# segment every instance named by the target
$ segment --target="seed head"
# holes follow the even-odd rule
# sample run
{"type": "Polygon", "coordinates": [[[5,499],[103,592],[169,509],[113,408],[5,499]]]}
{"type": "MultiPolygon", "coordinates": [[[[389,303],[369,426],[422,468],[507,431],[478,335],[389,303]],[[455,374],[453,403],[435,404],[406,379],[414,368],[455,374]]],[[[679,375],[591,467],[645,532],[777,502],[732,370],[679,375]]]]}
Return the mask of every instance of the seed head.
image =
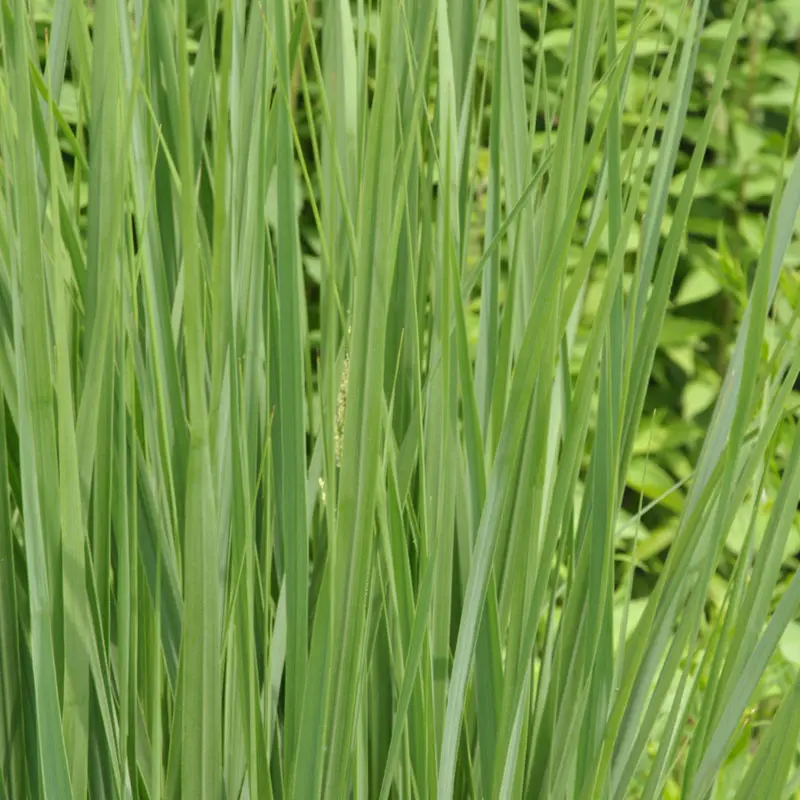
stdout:
{"type": "Polygon", "coordinates": [[[337,467],[341,467],[342,450],[344,431],[344,422],[347,399],[347,394],[349,375],[349,354],[345,354],[340,383],[339,391],[337,401],[337,407],[335,433],[335,458],[337,467]]]}

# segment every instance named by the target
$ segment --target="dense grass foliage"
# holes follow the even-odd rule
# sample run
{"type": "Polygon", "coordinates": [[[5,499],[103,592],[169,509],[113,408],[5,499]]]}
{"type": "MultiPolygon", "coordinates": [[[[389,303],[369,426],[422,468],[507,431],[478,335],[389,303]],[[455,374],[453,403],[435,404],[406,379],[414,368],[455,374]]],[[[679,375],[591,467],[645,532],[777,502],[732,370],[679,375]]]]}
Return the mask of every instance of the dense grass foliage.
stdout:
{"type": "Polygon", "coordinates": [[[798,88],[800,72],[777,25],[800,26],[793,1],[507,0],[104,2],[1,0],[0,59],[0,776],[4,798],[231,797],[784,798],[800,786],[800,586],[795,557],[800,548],[800,437],[796,415],[800,360],[798,88]]]}

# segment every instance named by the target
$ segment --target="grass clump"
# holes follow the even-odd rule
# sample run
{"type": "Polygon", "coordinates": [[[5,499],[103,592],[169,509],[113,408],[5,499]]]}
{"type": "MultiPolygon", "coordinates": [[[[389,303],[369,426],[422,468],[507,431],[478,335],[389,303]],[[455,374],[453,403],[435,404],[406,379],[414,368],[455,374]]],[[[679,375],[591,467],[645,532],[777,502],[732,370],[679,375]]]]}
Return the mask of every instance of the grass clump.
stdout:
{"type": "Polygon", "coordinates": [[[786,264],[800,204],[795,115],[788,114],[770,207],[721,379],[691,474],[673,485],[648,443],[651,387],[710,144],[751,3],[733,2],[724,25],[711,28],[709,2],[568,3],[569,28],[550,28],[551,6],[503,2],[324,2],[34,3],[4,0],[0,35],[0,544],[0,784],[8,798],[124,797],[783,797],[797,785],[800,674],[786,670],[778,694],[764,694],[800,603],[800,581],[786,564],[800,496],[800,447],[792,398],[800,367],[795,273],[786,264]],[[666,481],[654,504],[676,514],[663,557],[643,581],[641,537],[650,507],[630,492],[632,474],[666,481]],[[701,115],[689,116],[700,47],[712,29],[718,56],[701,115]],[[681,150],[691,121],[691,153],[681,150]]]}

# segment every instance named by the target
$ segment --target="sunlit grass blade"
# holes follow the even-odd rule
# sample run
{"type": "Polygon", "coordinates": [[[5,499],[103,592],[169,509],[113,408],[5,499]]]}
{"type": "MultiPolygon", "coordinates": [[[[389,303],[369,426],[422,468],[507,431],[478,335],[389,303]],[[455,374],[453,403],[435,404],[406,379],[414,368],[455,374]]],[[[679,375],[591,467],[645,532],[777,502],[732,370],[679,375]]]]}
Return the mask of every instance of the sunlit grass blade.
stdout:
{"type": "Polygon", "coordinates": [[[31,661],[35,694],[35,726],[43,788],[47,796],[72,796],[63,732],[58,687],[59,650],[55,643],[64,641],[62,630],[55,637],[54,598],[61,598],[61,547],[58,520],[58,482],[50,353],[50,332],[47,320],[45,265],[40,229],[40,208],[36,185],[36,162],[28,64],[30,43],[23,3],[17,2],[11,19],[5,16],[3,41],[11,77],[11,95],[16,113],[16,137],[7,129],[3,156],[16,167],[13,187],[14,213],[18,233],[11,263],[12,299],[18,394],[18,428],[25,549],[29,567],[28,600],[30,611],[31,661]]]}
{"type": "Polygon", "coordinates": [[[182,264],[185,281],[183,324],[186,363],[190,442],[186,488],[186,525],[184,535],[183,586],[185,601],[181,649],[182,680],[180,688],[181,740],[181,778],[183,791],[199,798],[215,796],[221,791],[221,690],[219,544],[216,522],[216,500],[211,476],[209,423],[206,390],[206,351],[203,314],[204,271],[197,242],[198,233],[194,187],[194,166],[189,98],[187,35],[185,23],[185,1],[178,4],[177,25],[180,139],[182,264]]]}
{"type": "MultiPolygon", "coordinates": [[[[286,567],[288,627],[286,675],[287,709],[286,746],[286,766],[290,774],[294,766],[308,662],[308,546],[305,519],[305,433],[303,409],[303,364],[300,319],[300,267],[297,257],[297,232],[294,211],[294,183],[291,127],[285,94],[279,89],[275,106],[277,142],[278,227],[276,260],[278,315],[275,348],[281,359],[277,391],[275,444],[277,511],[286,567]]],[[[286,33],[288,22],[288,5],[280,1],[274,8],[273,40],[279,82],[282,87],[289,87],[289,48],[286,33]]]]}

